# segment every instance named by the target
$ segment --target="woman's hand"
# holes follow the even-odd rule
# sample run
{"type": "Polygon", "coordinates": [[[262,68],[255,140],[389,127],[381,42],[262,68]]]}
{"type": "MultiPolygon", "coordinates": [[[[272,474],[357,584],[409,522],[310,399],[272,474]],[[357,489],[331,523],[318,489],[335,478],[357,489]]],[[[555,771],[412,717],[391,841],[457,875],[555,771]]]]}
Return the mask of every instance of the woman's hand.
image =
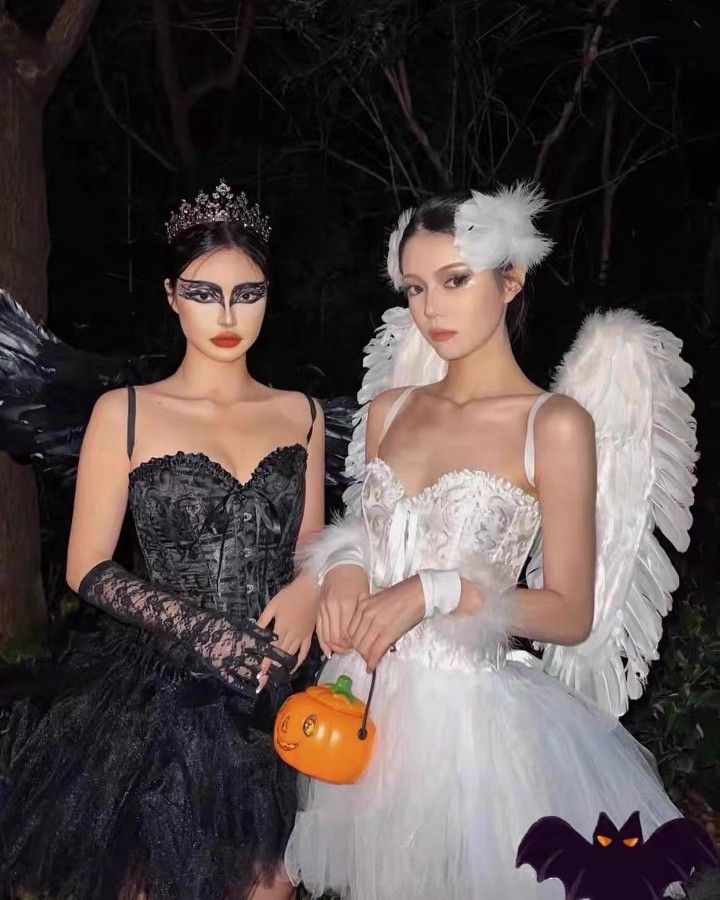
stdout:
{"type": "Polygon", "coordinates": [[[416,575],[378,593],[360,598],[348,629],[348,633],[353,646],[366,662],[368,672],[374,671],[383,655],[397,640],[414,627],[424,618],[425,606],[422,587],[419,577],[416,575]]]}
{"type": "MultiPolygon", "coordinates": [[[[317,590],[311,579],[305,575],[300,575],[292,582],[282,589],[270,600],[257,621],[258,627],[267,628],[273,622],[273,630],[277,637],[274,645],[289,654],[293,655],[297,654],[297,661],[293,673],[301,665],[307,656],[310,646],[317,614],[317,590]]],[[[269,660],[264,660],[261,672],[264,677],[269,665],[269,660]]],[[[260,684],[264,686],[265,680],[260,680],[260,684]]]]}
{"type": "Polygon", "coordinates": [[[334,652],[342,654],[352,651],[353,646],[348,634],[348,628],[360,599],[367,596],[369,592],[369,582],[366,572],[361,566],[348,564],[336,566],[325,575],[320,591],[316,628],[321,649],[327,658],[334,652]]]}

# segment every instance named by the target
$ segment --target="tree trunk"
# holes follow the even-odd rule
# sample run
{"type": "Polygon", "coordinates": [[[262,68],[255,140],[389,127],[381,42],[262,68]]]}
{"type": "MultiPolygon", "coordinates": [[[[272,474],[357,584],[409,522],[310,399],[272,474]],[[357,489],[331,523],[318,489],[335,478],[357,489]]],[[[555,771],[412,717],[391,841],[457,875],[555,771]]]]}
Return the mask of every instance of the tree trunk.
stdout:
{"type": "MultiPolygon", "coordinates": [[[[3,2],[0,6],[0,282],[34,317],[47,316],[47,281],[46,270],[50,246],[47,212],[43,150],[43,113],[45,104],[60,75],[82,42],[100,0],[64,0],[43,38],[26,35],[8,14],[3,2]]],[[[45,618],[40,565],[40,534],[37,492],[33,472],[0,454],[0,642],[23,634],[45,618]]]]}
{"type": "Polygon", "coordinates": [[[20,79],[0,69],[0,222],[0,282],[35,318],[47,316],[47,281],[46,270],[49,251],[49,244],[43,152],[43,100],[20,79]]]}
{"type": "MultiPolygon", "coordinates": [[[[47,315],[47,287],[46,268],[49,250],[42,134],[43,100],[11,71],[0,69],[0,230],[0,283],[35,317],[47,315]]],[[[21,636],[44,619],[44,606],[40,568],[40,539],[37,495],[34,477],[29,467],[16,464],[4,454],[0,454],[0,641],[21,636]]]]}

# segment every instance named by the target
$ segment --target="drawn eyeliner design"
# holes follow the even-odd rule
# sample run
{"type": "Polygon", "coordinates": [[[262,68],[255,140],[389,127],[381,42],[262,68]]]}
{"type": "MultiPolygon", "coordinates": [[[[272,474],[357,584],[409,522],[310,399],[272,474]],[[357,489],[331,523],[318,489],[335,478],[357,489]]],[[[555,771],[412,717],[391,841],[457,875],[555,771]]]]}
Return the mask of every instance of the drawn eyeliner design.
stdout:
{"type": "MultiPolygon", "coordinates": [[[[185,298],[200,303],[213,303],[224,304],[223,294],[219,286],[209,282],[197,281],[188,281],[179,277],[178,282],[178,292],[185,298]]],[[[268,281],[261,282],[249,282],[235,286],[231,295],[230,304],[252,304],[264,298],[267,294],[268,281]]]]}
{"type": "Polygon", "coordinates": [[[267,295],[268,281],[257,283],[249,283],[236,286],[233,290],[231,297],[231,305],[235,303],[250,304],[257,302],[262,299],[267,295]]]}
{"type": "Polygon", "coordinates": [[[210,283],[198,281],[186,281],[181,278],[178,281],[179,291],[180,295],[187,299],[202,303],[218,303],[223,304],[223,298],[222,293],[218,287],[210,283]]]}

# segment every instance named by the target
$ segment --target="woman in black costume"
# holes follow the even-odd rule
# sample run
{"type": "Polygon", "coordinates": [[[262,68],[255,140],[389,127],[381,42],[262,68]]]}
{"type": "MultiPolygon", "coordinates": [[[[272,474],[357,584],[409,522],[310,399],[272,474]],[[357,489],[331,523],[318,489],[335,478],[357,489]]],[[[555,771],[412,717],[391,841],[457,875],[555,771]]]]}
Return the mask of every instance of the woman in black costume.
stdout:
{"type": "Polygon", "coordinates": [[[221,183],[211,197],[201,194],[193,205],[184,203],[167,225],[173,266],[165,289],[188,342],[184,360],[172,377],[140,388],[109,391],[97,401],[83,442],[68,557],[67,581],[83,598],[109,614],[102,636],[77,641],[62,661],[55,695],[33,727],[27,725],[29,705],[18,701],[4,726],[2,793],[0,797],[0,873],[5,894],[27,891],[52,898],[129,898],[207,900],[230,897],[279,900],[293,895],[280,864],[295,812],[295,777],[274,754],[270,736],[273,715],[290,690],[289,674],[307,654],[316,614],[314,590],[307,576],[293,577],[295,547],[323,525],[323,428],[315,401],[303,395],[270,389],[249,377],[245,355],[259,333],[268,299],[267,220],[221,183]],[[145,579],[122,568],[112,558],[128,500],[149,575],[145,579]]]}

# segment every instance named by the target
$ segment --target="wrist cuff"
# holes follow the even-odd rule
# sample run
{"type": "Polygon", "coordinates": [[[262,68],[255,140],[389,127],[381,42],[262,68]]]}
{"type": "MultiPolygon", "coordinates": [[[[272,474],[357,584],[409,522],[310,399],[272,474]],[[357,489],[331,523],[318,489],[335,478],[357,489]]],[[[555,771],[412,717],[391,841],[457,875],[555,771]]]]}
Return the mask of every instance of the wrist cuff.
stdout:
{"type": "Polygon", "coordinates": [[[462,586],[460,575],[457,570],[444,570],[426,569],[418,572],[423,591],[425,603],[424,619],[436,613],[447,614],[455,610],[460,601],[462,586]]]}

